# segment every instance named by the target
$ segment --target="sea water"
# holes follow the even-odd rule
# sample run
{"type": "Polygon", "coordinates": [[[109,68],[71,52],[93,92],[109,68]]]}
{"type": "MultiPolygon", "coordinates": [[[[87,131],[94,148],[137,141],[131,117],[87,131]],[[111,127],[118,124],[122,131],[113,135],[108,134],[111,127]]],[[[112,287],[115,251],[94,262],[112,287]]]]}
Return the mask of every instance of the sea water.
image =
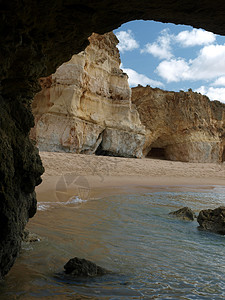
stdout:
{"type": "Polygon", "coordinates": [[[0,299],[126,299],[225,299],[225,262],[224,258],[225,238],[219,235],[199,230],[197,221],[189,222],[174,218],[168,213],[184,206],[190,207],[197,213],[202,209],[218,207],[225,204],[225,187],[218,187],[211,190],[180,191],[176,192],[166,188],[155,191],[135,192],[119,195],[115,195],[97,199],[83,200],[76,196],[65,202],[40,202],[36,216],[29,222],[29,230],[39,235],[42,241],[30,244],[24,244],[20,255],[11,271],[0,284],[0,299]],[[88,259],[111,271],[108,275],[95,278],[72,278],[63,274],[63,265],[71,258],[76,256],[88,259]]]}

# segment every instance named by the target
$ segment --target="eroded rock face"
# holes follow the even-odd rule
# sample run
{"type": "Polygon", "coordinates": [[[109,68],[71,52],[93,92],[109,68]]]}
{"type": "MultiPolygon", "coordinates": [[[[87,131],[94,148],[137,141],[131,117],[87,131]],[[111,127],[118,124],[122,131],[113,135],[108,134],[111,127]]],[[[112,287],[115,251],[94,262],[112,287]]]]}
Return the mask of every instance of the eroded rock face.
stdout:
{"type": "Polygon", "coordinates": [[[202,229],[216,233],[223,235],[225,235],[225,209],[224,205],[213,210],[211,209],[204,210],[200,211],[199,216],[198,214],[197,220],[200,226],[198,227],[201,229],[202,229]]]}
{"type": "Polygon", "coordinates": [[[40,183],[40,175],[43,171],[40,159],[33,145],[28,138],[30,128],[34,125],[29,106],[31,101],[38,90],[37,79],[54,73],[57,67],[70,59],[73,54],[82,51],[88,43],[87,39],[93,31],[101,34],[111,31],[126,22],[136,19],[152,20],[166,22],[172,22],[176,24],[185,24],[203,28],[218,34],[225,34],[225,2],[220,2],[219,5],[209,0],[204,2],[187,0],[181,1],[160,0],[158,1],[130,0],[122,2],[118,0],[85,1],[71,0],[62,1],[56,0],[38,1],[1,0],[0,53],[1,62],[0,75],[0,90],[1,120],[0,139],[1,143],[0,152],[1,161],[0,168],[0,190],[1,198],[0,205],[1,217],[0,262],[1,276],[7,273],[14,261],[19,249],[22,230],[27,220],[35,211],[35,199],[33,193],[35,184],[40,183]]]}
{"type": "Polygon", "coordinates": [[[35,118],[35,127],[31,132],[31,138],[35,139],[40,150],[47,151],[61,151],[92,154],[98,149],[97,153],[110,155],[130,157],[141,157],[145,138],[145,130],[140,121],[138,113],[134,105],[131,104],[131,89],[129,88],[127,75],[119,68],[120,64],[120,59],[119,52],[116,46],[119,42],[113,33],[108,33],[104,35],[93,34],[89,39],[90,44],[84,51],[77,55],[74,55],[70,61],[61,65],[52,76],[41,79],[42,90],[35,97],[32,105],[35,118]]]}
{"type": "Polygon", "coordinates": [[[148,155],[163,156],[167,159],[188,162],[219,162],[224,161],[225,139],[225,105],[217,101],[210,101],[207,97],[189,90],[188,92],[170,92],[155,88],[138,86],[132,89],[132,101],[136,106],[139,113],[142,124],[146,126],[146,141],[143,152],[146,156],[148,155]]]}
{"type": "Polygon", "coordinates": [[[44,172],[38,152],[30,140],[28,135],[29,131],[29,127],[33,125],[33,119],[30,111],[23,102],[13,100],[6,102],[0,96],[0,122],[1,126],[0,131],[0,229],[0,278],[6,274],[12,266],[19,252],[22,239],[22,233],[27,222],[36,212],[36,199],[34,189],[41,181],[40,175],[44,172]]]}

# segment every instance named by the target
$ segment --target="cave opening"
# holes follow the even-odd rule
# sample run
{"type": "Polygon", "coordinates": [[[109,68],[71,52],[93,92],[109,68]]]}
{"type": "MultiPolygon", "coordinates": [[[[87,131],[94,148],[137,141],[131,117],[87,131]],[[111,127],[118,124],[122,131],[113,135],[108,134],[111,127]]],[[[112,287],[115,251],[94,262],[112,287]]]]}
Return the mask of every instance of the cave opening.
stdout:
{"type": "Polygon", "coordinates": [[[113,156],[112,153],[103,149],[102,142],[101,142],[97,148],[94,154],[97,156],[113,156]]]}
{"type": "MultiPolygon", "coordinates": [[[[123,72],[121,76],[128,75],[128,87],[144,86],[159,89],[177,91],[183,91],[187,90],[191,91],[190,83],[194,91],[199,91],[200,84],[199,80],[187,80],[181,76],[175,77],[176,65],[173,61],[169,59],[171,56],[175,58],[182,57],[183,61],[181,73],[187,67],[192,70],[194,66],[187,63],[189,56],[194,60],[201,61],[202,57],[196,56],[196,47],[200,47],[203,50],[205,46],[205,39],[209,43],[216,42],[216,38],[213,33],[194,28],[190,26],[150,21],[137,20],[124,23],[114,31],[119,43],[116,45],[119,50],[120,68],[123,72]],[[200,35],[204,35],[204,41],[197,41],[194,37],[200,35]],[[171,72],[166,71],[165,59],[167,59],[170,67],[171,72]],[[150,36],[145,32],[151,32],[150,36]],[[188,52],[183,49],[189,48],[188,52]],[[187,39],[182,39],[183,35],[187,39]]],[[[99,124],[101,118],[97,119],[95,110],[98,111],[100,106],[92,104],[90,105],[91,109],[86,113],[84,107],[91,102],[83,96],[81,107],[78,99],[76,104],[77,112],[74,108],[72,114],[81,119],[87,120],[93,124],[99,124]],[[91,118],[94,114],[94,119],[91,118]]],[[[112,90],[116,96],[113,99],[117,102],[121,98],[121,94],[126,88],[117,87],[119,80],[114,73],[112,79],[107,79],[106,81],[110,83],[109,93],[109,97],[112,101],[112,90]]],[[[97,80],[98,77],[95,72],[96,79],[95,84],[90,88],[96,93],[95,98],[101,96],[102,90],[107,91],[104,76],[101,80],[97,80]]],[[[44,139],[49,144],[49,135],[55,140],[55,135],[53,136],[50,131],[47,136],[47,126],[41,119],[39,128],[42,128],[40,140],[43,144],[44,139]]],[[[94,152],[96,155],[111,156],[121,156],[115,151],[104,150],[101,143],[94,152]]],[[[165,150],[157,145],[157,147],[153,147],[147,157],[156,157],[165,158],[165,150]]],[[[51,99],[51,112],[55,111],[57,115],[59,110],[62,106],[57,99],[51,99]],[[54,101],[56,108],[52,107],[54,101]]],[[[86,61],[85,66],[85,81],[88,77],[93,83],[93,74],[86,61]],[[89,70],[91,75],[87,77],[89,70]]],[[[119,126],[123,131],[127,126],[125,119],[125,115],[123,115],[121,120],[117,122],[116,127],[119,126]]],[[[57,78],[57,89],[60,90],[65,82],[65,73],[63,78],[57,78]]],[[[69,88],[68,85],[60,101],[70,102],[67,98],[69,88]]],[[[118,118],[111,113],[108,117],[110,121],[106,120],[110,128],[112,125],[112,120],[118,118]]],[[[51,85],[52,75],[44,80],[42,78],[42,84],[51,85]]],[[[80,79],[81,75],[77,70],[82,68],[77,66],[72,72],[80,79]]],[[[46,92],[47,104],[49,107],[49,95],[55,95],[55,92],[46,92]]],[[[104,60],[96,60],[99,65],[104,65],[103,69],[105,70],[106,64],[104,60]]],[[[149,127],[153,131],[157,129],[154,126],[154,122],[151,121],[149,127]]],[[[196,73],[190,73],[191,79],[195,79],[196,73]]],[[[59,114],[65,117],[68,112],[66,107],[65,112],[59,114]]],[[[62,128],[60,125],[58,136],[62,135],[62,128]]],[[[224,41],[217,37],[218,40],[216,45],[224,41]]],[[[59,138],[56,143],[61,143],[63,139],[59,138]]],[[[158,108],[153,108],[157,113],[161,110],[158,108]]],[[[73,137],[69,136],[67,140],[72,141],[73,137]]],[[[136,105],[135,100],[131,99],[132,104],[136,105]]],[[[128,93],[124,92],[123,101],[128,93]]],[[[60,68],[59,76],[64,72],[60,68]]],[[[72,84],[79,82],[77,78],[72,84]]],[[[72,66],[72,63],[68,63],[67,66],[72,66]]],[[[87,139],[92,140],[87,134],[87,139]]],[[[164,119],[162,115],[158,118],[164,119]]],[[[83,53],[80,59],[83,60],[83,53]]],[[[90,65],[93,67],[93,60],[90,65]]],[[[69,67],[67,74],[70,74],[69,67]]],[[[56,74],[52,77],[56,79],[56,74]]],[[[76,106],[71,101],[72,106],[76,106]]],[[[163,122],[159,126],[164,126],[163,122]]],[[[79,89],[82,85],[82,81],[80,84],[79,89]]],[[[77,149],[82,153],[83,150],[77,149]]],[[[114,64],[112,69],[115,70],[114,64]]],[[[114,111],[120,112],[119,109],[114,111]]],[[[148,121],[144,120],[143,124],[148,121]]],[[[165,128],[169,127],[166,124],[165,128]]],[[[85,83],[85,90],[87,83],[85,83]]],[[[58,118],[56,122],[58,125],[58,118]]],[[[88,52],[86,47],[86,53],[88,52]]]]}
{"type": "Polygon", "coordinates": [[[152,147],[150,151],[148,153],[146,157],[149,158],[163,159],[167,159],[166,158],[165,148],[156,147],[152,147]]]}
{"type": "MultiPolygon", "coordinates": [[[[40,159],[36,151],[28,141],[27,135],[33,122],[30,113],[21,108],[21,114],[15,109],[10,109],[10,105],[14,105],[13,98],[18,99],[18,109],[21,99],[21,95],[26,95],[24,99],[28,98],[37,84],[33,84],[37,77],[49,75],[55,70],[55,66],[71,58],[71,48],[74,44],[76,54],[83,49],[86,43],[85,36],[92,31],[101,32],[111,30],[127,19],[137,18],[150,19],[161,19],[165,22],[170,20],[180,24],[184,20],[189,24],[193,22],[198,28],[201,24],[207,29],[215,29],[215,32],[222,32],[224,19],[221,7],[213,7],[215,19],[208,17],[207,12],[210,11],[211,3],[198,10],[195,2],[195,10],[191,15],[187,9],[184,15],[178,13],[174,14],[177,8],[168,1],[169,7],[166,1],[159,10],[158,3],[144,3],[144,9],[138,2],[138,9],[136,13],[136,4],[126,5],[117,5],[115,10],[109,5],[103,5],[106,11],[99,9],[100,13],[98,14],[99,3],[95,8],[95,2],[88,2],[86,10],[84,5],[78,9],[70,9],[80,7],[69,3],[61,8],[60,1],[56,1],[56,5],[49,4],[46,8],[42,5],[29,7],[29,2],[19,5],[13,2],[3,6],[8,8],[3,10],[3,14],[5,14],[2,31],[8,33],[2,35],[4,47],[1,52],[8,55],[7,59],[3,59],[3,94],[6,99],[3,106],[6,116],[3,123],[5,131],[3,135],[4,146],[1,150],[7,162],[1,165],[1,171],[8,176],[3,176],[2,193],[6,199],[17,199],[21,189],[20,207],[18,207],[18,219],[22,221],[15,228],[13,235],[10,227],[8,238],[0,244],[3,250],[0,257],[1,265],[0,276],[6,274],[13,263],[12,259],[19,250],[19,244],[16,235],[23,226],[23,215],[27,219],[26,211],[35,201],[35,197],[31,198],[30,191],[34,191],[34,186],[41,182],[39,178],[43,170],[40,159]],[[23,191],[19,185],[23,179],[30,181],[30,188],[23,191]],[[13,127],[8,130],[7,124],[16,128],[17,139],[15,137],[13,127]],[[9,12],[11,7],[18,9],[17,14],[9,12]],[[14,166],[21,166],[16,173],[12,172],[14,166]],[[77,43],[71,43],[71,37],[77,37],[77,43]],[[78,26],[74,26],[74,20],[82,23],[78,26]],[[16,116],[10,115],[11,111],[17,111],[16,116]],[[54,30],[55,19],[57,22],[57,30],[54,30]],[[30,15],[24,18],[26,9],[30,15]],[[197,10],[200,15],[200,19],[195,16],[197,10]],[[30,22],[32,16],[41,16],[41,18],[36,17],[30,22]],[[5,165],[12,167],[12,169],[6,170],[5,165]],[[24,155],[22,144],[27,151],[24,155]],[[22,91],[18,97],[18,90],[22,91]],[[12,190],[12,181],[15,186],[12,190]],[[17,149],[14,144],[18,143],[17,149]],[[10,35],[15,38],[8,38],[10,35]]],[[[132,66],[133,70],[135,86],[137,77],[146,78],[142,73],[146,73],[132,66]]],[[[15,224],[11,206],[6,210],[10,224],[15,224]]],[[[174,56],[168,51],[170,47],[164,51],[168,59],[174,56]]],[[[147,78],[144,84],[152,84],[152,78],[147,78]]],[[[153,49],[162,49],[152,41],[153,49]]],[[[156,66],[159,73],[165,65],[161,64],[161,69],[156,66]]],[[[182,62],[182,66],[186,67],[185,60],[176,62],[182,62]]],[[[2,200],[1,208],[8,203],[2,200]]],[[[216,59],[220,64],[222,60],[216,59]]],[[[190,61],[197,61],[191,58],[190,61]]],[[[225,155],[223,150],[223,159],[225,155]]]]}

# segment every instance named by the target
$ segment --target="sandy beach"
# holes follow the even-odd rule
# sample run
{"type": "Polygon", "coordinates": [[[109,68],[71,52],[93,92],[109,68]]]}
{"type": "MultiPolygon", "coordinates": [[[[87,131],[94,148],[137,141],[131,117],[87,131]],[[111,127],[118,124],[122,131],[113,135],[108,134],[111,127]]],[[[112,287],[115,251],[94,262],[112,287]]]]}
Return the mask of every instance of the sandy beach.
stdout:
{"type": "Polygon", "coordinates": [[[225,186],[225,163],[188,163],[146,158],[142,159],[124,158],[67,153],[45,152],[39,152],[45,168],[45,172],[42,177],[43,181],[36,189],[38,201],[48,201],[50,196],[52,200],[58,200],[65,199],[76,194],[83,197],[96,197],[97,195],[112,194],[135,190],[156,189],[162,189],[168,187],[175,190],[194,189],[211,189],[221,186],[225,186]]]}

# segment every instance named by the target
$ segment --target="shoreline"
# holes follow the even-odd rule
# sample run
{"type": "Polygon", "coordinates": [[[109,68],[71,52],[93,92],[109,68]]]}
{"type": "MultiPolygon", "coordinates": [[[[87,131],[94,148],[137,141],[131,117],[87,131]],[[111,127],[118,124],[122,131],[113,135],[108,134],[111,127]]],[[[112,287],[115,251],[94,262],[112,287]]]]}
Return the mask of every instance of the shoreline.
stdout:
{"type": "Polygon", "coordinates": [[[204,191],[208,190],[216,192],[219,189],[225,187],[225,163],[221,164],[211,163],[188,163],[162,160],[158,159],[144,159],[124,158],[67,153],[47,152],[40,152],[45,171],[42,184],[36,188],[37,198],[39,202],[48,201],[58,201],[62,199],[66,201],[76,194],[89,198],[102,197],[113,194],[150,191],[160,191],[164,189],[174,191],[204,191]]]}

